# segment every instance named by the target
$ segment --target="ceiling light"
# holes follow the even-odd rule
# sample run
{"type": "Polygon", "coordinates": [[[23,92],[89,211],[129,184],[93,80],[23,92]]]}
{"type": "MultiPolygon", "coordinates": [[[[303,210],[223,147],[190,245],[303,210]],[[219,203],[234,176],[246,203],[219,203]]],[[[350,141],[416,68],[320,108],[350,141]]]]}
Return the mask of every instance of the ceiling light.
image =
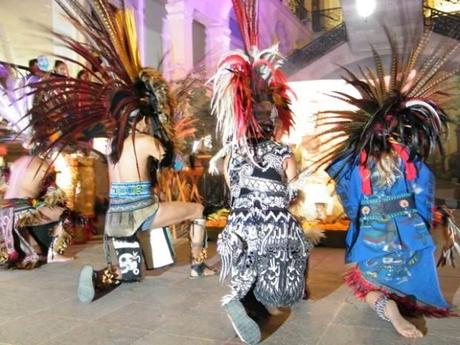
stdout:
{"type": "Polygon", "coordinates": [[[356,5],[357,11],[360,16],[365,18],[371,15],[374,11],[376,7],[376,1],[374,0],[356,0],[356,5]]]}

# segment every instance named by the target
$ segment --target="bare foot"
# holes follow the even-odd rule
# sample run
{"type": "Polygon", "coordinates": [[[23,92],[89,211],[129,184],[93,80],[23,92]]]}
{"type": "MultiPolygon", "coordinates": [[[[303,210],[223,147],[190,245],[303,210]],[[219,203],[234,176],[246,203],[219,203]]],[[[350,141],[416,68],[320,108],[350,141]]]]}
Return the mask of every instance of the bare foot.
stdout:
{"type": "Polygon", "coordinates": [[[271,305],[265,305],[264,303],[265,308],[266,308],[270,315],[275,316],[283,314],[283,311],[276,307],[271,305]]]}
{"type": "Polygon", "coordinates": [[[419,330],[411,323],[402,317],[395,302],[391,300],[389,300],[386,305],[385,309],[385,313],[388,318],[397,332],[404,337],[411,338],[419,338],[423,337],[423,333],[419,330]]]}
{"type": "Polygon", "coordinates": [[[65,256],[55,253],[50,253],[47,258],[47,263],[58,263],[71,261],[75,259],[75,257],[69,257],[65,256]]]}

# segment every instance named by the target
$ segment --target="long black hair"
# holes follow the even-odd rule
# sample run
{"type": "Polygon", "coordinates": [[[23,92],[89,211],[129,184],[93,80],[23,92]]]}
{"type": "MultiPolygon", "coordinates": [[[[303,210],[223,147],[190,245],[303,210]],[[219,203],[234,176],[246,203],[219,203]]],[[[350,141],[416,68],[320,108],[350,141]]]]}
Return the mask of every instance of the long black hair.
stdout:
{"type": "MultiPolygon", "coordinates": [[[[129,136],[131,131],[135,136],[135,125],[145,117],[149,126],[149,134],[159,140],[165,151],[165,153],[159,164],[160,167],[167,167],[172,166],[175,158],[175,154],[174,145],[161,122],[158,112],[158,102],[154,92],[143,82],[140,80],[135,84],[136,88],[137,97],[143,96],[139,109],[134,109],[126,120],[128,124],[118,127],[116,131],[123,130],[123,133],[115,132],[111,144],[111,152],[109,156],[111,161],[116,164],[119,161],[123,147],[123,141],[129,136]]],[[[132,90],[120,90],[113,94],[111,100],[110,111],[113,112],[115,117],[117,112],[123,107],[123,102],[128,98],[133,97],[132,90]]]]}

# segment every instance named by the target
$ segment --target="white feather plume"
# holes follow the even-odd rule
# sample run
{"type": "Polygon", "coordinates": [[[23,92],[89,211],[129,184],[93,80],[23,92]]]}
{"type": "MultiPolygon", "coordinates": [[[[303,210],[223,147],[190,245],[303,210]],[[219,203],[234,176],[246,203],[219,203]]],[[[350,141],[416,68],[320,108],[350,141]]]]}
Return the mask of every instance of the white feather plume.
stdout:
{"type": "MultiPolygon", "coordinates": [[[[280,68],[284,61],[284,57],[280,54],[278,44],[276,44],[268,48],[260,51],[254,48],[249,56],[244,52],[240,50],[235,50],[224,55],[219,62],[217,72],[209,79],[208,83],[212,83],[213,87],[213,95],[211,101],[211,107],[212,113],[216,116],[217,120],[216,133],[221,136],[222,144],[236,143],[240,147],[247,143],[247,138],[244,136],[238,141],[236,137],[236,125],[234,107],[234,94],[231,88],[231,81],[234,75],[229,64],[222,63],[229,57],[235,55],[239,56],[246,61],[254,64],[261,60],[267,61],[272,65],[272,69],[280,68]]],[[[264,79],[271,79],[271,70],[265,66],[261,66],[259,71],[264,79]]]]}
{"type": "Polygon", "coordinates": [[[21,141],[26,142],[30,136],[31,129],[29,126],[30,118],[27,114],[32,105],[33,97],[28,95],[30,88],[24,85],[27,82],[24,78],[20,79],[15,79],[13,74],[9,74],[4,84],[0,86],[0,115],[8,124],[8,128],[13,132],[17,134],[17,139],[21,141]]]}

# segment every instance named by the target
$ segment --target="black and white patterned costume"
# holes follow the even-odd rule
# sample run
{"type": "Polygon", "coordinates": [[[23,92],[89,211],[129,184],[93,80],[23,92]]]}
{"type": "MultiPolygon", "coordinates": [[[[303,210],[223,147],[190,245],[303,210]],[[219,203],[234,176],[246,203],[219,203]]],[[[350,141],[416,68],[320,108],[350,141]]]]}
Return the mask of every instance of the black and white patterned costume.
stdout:
{"type": "Polygon", "coordinates": [[[224,298],[224,304],[231,299],[242,299],[253,287],[256,298],[264,304],[276,306],[289,306],[301,299],[304,291],[304,272],[307,258],[312,246],[305,238],[302,230],[298,223],[288,210],[290,200],[283,163],[292,154],[289,147],[269,140],[264,140],[255,144],[251,159],[242,153],[236,146],[232,146],[228,169],[230,184],[232,212],[229,217],[227,226],[219,236],[218,243],[218,251],[222,260],[221,281],[230,273],[231,294],[224,298]]]}

